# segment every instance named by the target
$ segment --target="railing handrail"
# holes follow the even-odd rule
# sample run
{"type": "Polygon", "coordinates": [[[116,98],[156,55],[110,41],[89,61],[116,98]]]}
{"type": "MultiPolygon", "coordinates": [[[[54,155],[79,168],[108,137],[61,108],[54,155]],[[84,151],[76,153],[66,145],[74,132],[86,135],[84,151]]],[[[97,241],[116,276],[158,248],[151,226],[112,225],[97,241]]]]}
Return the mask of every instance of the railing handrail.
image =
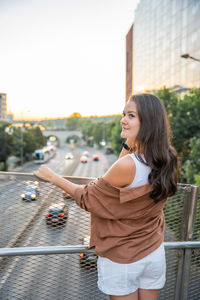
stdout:
{"type": "MultiPolygon", "coordinates": [[[[41,255],[58,254],[75,253],[79,253],[88,251],[93,252],[93,250],[88,250],[88,246],[78,245],[71,245],[67,246],[56,246],[36,247],[27,247],[7,248],[0,248],[0,257],[7,256],[17,256],[36,255],[41,255]]],[[[166,249],[177,249],[200,248],[200,241],[189,241],[187,242],[164,242],[164,245],[166,249]]]]}
{"type": "MultiPolygon", "coordinates": [[[[12,176],[17,177],[24,180],[27,180],[27,177],[29,177],[29,181],[31,179],[35,181],[38,180],[36,181],[47,182],[37,177],[32,173],[13,172],[0,171],[0,176],[12,176]]],[[[63,178],[64,178],[75,183],[79,183],[82,184],[87,183],[96,179],[96,178],[89,177],[71,176],[63,176],[63,178]]]]}
{"type": "MultiPolygon", "coordinates": [[[[37,177],[32,173],[13,172],[1,171],[0,171],[0,176],[15,176],[22,179],[27,180],[27,177],[31,178],[34,180],[45,182],[45,181],[37,177]]],[[[75,183],[79,183],[82,184],[87,183],[96,179],[96,178],[89,177],[71,176],[63,176],[63,178],[67,179],[75,183]]],[[[200,187],[197,185],[181,183],[178,183],[178,189],[181,190],[185,190],[190,191],[192,186],[195,186],[200,187]]]]}

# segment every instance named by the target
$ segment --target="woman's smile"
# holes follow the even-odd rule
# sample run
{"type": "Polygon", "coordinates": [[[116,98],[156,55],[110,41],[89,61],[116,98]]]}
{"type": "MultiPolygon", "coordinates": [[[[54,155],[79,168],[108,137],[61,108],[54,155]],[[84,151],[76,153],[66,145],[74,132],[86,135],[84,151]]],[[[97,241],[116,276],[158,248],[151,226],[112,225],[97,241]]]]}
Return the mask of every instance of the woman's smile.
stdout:
{"type": "Polygon", "coordinates": [[[126,105],[123,112],[123,116],[120,123],[122,128],[121,135],[122,138],[126,138],[130,139],[130,141],[134,142],[137,135],[139,131],[140,127],[140,123],[139,116],[138,116],[136,104],[132,101],[131,101],[126,104],[126,105]]]}

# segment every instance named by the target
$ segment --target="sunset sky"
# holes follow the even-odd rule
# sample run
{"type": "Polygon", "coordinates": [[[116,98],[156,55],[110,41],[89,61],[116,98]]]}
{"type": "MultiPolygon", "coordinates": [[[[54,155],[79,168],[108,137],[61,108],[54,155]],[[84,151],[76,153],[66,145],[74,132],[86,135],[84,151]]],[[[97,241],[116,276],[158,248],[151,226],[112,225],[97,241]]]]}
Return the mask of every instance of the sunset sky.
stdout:
{"type": "Polygon", "coordinates": [[[15,114],[15,118],[25,118],[61,117],[68,116],[74,112],[80,112],[83,116],[92,115],[104,115],[121,113],[123,109],[125,96],[125,37],[134,20],[134,11],[140,0],[36,0],[0,0],[0,34],[1,38],[0,57],[0,92],[7,93],[7,102],[8,110],[15,114]]]}

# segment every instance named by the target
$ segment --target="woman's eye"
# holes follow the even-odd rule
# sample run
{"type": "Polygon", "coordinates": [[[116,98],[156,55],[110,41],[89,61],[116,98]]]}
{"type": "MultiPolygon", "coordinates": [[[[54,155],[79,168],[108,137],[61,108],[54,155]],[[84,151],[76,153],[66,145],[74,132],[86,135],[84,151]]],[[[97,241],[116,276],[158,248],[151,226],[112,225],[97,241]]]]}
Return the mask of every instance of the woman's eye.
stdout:
{"type": "Polygon", "coordinates": [[[129,114],[129,117],[132,118],[135,116],[133,114],[129,114]]]}

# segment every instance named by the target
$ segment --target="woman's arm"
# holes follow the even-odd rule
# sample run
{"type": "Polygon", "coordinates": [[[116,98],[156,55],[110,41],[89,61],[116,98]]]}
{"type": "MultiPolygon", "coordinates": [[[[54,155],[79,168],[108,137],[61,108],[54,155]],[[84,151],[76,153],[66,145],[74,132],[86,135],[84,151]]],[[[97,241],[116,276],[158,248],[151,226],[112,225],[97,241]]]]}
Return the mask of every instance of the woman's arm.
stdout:
{"type": "Polygon", "coordinates": [[[135,176],[136,170],[135,162],[133,160],[130,156],[126,156],[119,158],[109,169],[102,177],[112,185],[118,187],[123,187],[127,186],[131,184],[135,176]]]}
{"type": "Polygon", "coordinates": [[[75,195],[75,193],[76,189],[81,185],[75,184],[73,183],[68,180],[65,179],[61,176],[57,174],[44,165],[42,165],[38,170],[33,173],[36,176],[44,180],[52,183],[68,193],[73,196],[75,195]]]}

